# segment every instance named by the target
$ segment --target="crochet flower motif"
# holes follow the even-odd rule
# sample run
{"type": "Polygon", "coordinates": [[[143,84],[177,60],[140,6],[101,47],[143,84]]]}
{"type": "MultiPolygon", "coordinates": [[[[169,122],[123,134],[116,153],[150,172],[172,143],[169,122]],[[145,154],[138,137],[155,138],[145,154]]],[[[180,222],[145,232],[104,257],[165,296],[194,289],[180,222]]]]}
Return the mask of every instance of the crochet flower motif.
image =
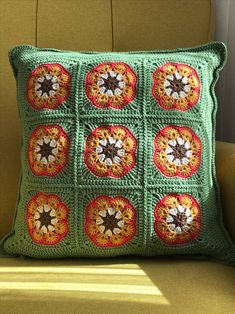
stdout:
{"type": "Polygon", "coordinates": [[[154,225],[154,229],[159,238],[167,244],[182,244],[187,243],[191,241],[197,237],[200,231],[201,225],[201,211],[199,206],[197,202],[191,195],[187,194],[169,194],[159,201],[154,210],[154,216],[155,220],[154,225]]]}
{"type": "Polygon", "coordinates": [[[96,66],[87,74],[86,79],[86,94],[89,99],[93,104],[95,106],[101,108],[105,108],[112,107],[110,108],[120,109],[122,108],[134,99],[136,92],[136,84],[137,78],[135,74],[131,68],[126,64],[122,62],[106,62],[96,66]]]}
{"type": "Polygon", "coordinates": [[[135,153],[137,145],[137,141],[129,129],[123,126],[117,125],[119,126],[102,126],[98,127],[91,132],[87,138],[86,142],[84,158],[85,163],[89,170],[94,174],[99,177],[111,177],[118,178],[122,177],[128,173],[136,164],[136,160],[135,153]]]}
{"type": "Polygon", "coordinates": [[[171,126],[167,126],[161,130],[156,136],[154,140],[154,154],[153,158],[155,166],[160,170],[162,174],[169,177],[173,177],[177,176],[183,178],[187,178],[193,175],[197,170],[200,165],[201,160],[202,145],[200,139],[196,135],[189,127],[171,126]]]}
{"type": "Polygon", "coordinates": [[[28,150],[28,159],[31,170],[33,174],[38,176],[42,175],[47,176],[55,176],[64,168],[67,163],[68,158],[69,140],[68,136],[65,132],[60,126],[56,125],[40,125],[33,131],[29,141],[28,150]]]}
{"type": "Polygon", "coordinates": [[[30,104],[34,109],[39,110],[45,108],[50,109],[54,109],[59,106],[62,102],[66,100],[69,94],[69,89],[70,75],[64,67],[59,64],[44,64],[40,66],[33,70],[27,82],[27,98],[30,104]]]}
{"type": "Polygon", "coordinates": [[[113,247],[122,245],[131,240],[134,236],[136,232],[136,210],[131,204],[128,199],[120,196],[114,197],[110,197],[103,195],[96,198],[89,203],[86,208],[85,229],[86,233],[89,237],[96,245],[104,247],[113,247]]]}
{"type": "Polygon", "coordinates": [[[189,109],[195,105],[198,101],[200,93],[200,83],[199,78],[195,70],[191,67],[185,64],[171,63],[166,63],[161,67],[156,70],[153,74],[153,79],[154,83],[152,91],[153,96],[158,102],[162,108],[166,110],[175,109],[185,111],[189,109]]]}
{"type": "Polygon", "coordinates": [[[28,231],[30,236],[33,241],[39,244],[50,245],[54,245],[60,242],[67,234],[69,230],[68,221],[68,216],[69,210],[65,204],[62,201],[58,195],[52,194],[46,194],[39,192],[31,198],[27,206],[26,211],[26,220],[28,231]]]}

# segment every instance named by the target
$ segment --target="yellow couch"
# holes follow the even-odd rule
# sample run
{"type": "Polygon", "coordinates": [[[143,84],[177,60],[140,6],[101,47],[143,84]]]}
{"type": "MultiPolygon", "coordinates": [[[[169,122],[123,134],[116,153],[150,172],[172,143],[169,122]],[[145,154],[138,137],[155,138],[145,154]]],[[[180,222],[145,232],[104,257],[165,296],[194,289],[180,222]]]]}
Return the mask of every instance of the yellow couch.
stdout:
{"type": "MultiPolygon", "coordinates": [[[[204,43],[213,39],[214,25],[213,1],[207,0],[22,0],[0,0],[0,36],[1,40],[0,59],[1,74],[0,79],[0,184],[0,237],[9,231],[14,214],[14,210],[20,166],[19,156],[20,144],[20,129],[16,103],[15,82],[8,62],[7,53],[8,49],[18,44],[25,43],[41,47],[53,47],[58,49],[111,51],[163,49],[192,46],[204,43]]],[[[0,314],[37,313],[110,313],[194,313],[233,314],[235,307],[235,272],[234,268],[213,262],[161,258],[122,257],[109,259],[52,260],[46,261],[18,258],[0,258],[0,314]]],[[[235,242],[235,144],[217,142],[216,162],[224,209],[225,224],[231,236],[235,242]]]]}

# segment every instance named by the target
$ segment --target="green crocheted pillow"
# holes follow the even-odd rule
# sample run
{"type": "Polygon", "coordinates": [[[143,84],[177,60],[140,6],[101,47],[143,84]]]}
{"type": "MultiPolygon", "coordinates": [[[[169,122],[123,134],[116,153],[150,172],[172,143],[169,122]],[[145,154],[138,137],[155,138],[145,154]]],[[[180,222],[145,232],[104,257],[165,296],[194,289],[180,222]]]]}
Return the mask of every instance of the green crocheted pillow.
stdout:
{"type": "Polygon", "coordinates": [[[10,59],[17,82],[19,110],[22,126],[22,142],[21,157],[23,170],[13,231],[4,239],[4,250],[9,254],[30,256],[40,258],[85,257],[107,257],[119,255],[178,255],[211,256],[233,264],[235,260],[235,249],[222,224],[220,201],[215,172],[214,156],[215,146],[214,142],[216,102],[214,87],[226,57],[226,49],[222,43],[213,43],[199,47],[169,51],[131,52],[122,53],[73,52],[50,49],[38,49],[31,46],[19,46],[10,51],[10,59]]]}

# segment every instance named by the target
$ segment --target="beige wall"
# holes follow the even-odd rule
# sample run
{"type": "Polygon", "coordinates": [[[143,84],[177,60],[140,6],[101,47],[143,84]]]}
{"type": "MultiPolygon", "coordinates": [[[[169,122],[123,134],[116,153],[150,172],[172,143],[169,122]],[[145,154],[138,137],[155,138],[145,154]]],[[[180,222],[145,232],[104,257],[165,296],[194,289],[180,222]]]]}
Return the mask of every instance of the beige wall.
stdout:
{"type": "Polygon", "coordinates": [[[217,130],[217,137],[218,139],[230,142],[235,143],[235,38],[234,34],[235,28],[235,0],[215,0],[216,8],[216,40],[222,41],[227,45],[228,51],[228,56],[227,63],[222,73],[221,73],[217,88],[218,104],[219,104],[217,130]]]}

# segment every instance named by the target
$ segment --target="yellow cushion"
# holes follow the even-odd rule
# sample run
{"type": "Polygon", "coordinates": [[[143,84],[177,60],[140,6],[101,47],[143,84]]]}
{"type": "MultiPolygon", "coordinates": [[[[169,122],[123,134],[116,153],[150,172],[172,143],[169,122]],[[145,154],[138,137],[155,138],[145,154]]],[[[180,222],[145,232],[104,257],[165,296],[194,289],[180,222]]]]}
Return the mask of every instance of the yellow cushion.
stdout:
{"type": "Polygon", "coordinates": [[[216,161],[217,175],[220,187],[222,202],[223,214],[224,222],[229,233],[235,244],[235,144],[228,143],[222,142],[216,142],[216,161]]]}
{"type": "Polygon", "coordinates": [[[199,261],[195,262],[189,261],[148,258],[123,258],[92,260],[56,260],[44,261],[17,258],[13,259],[0,259],[0,314],[51,313],[77,313],[81,314],[94,313],[99,314],[126,313],[130,314],[169,313],[189,314],[202,313],[227,313],[234,313],[235,303],[234,293],[235,289],[235,269],[224,265],[211,262],[199,261]]]}
{"type": "Polygon", "coordinates": [[[0,148],[0,182],[1,186],[0,193],[0,215],[1,219],[0,230],[0,238],[9,231],[13,217],[17,191],[18,179],[20,171],[20,129],[16,102],[15,83],[9,64],[7,54],[9,49],[18,44],[28,44],[41,47],[51,47],[70,50],[118,50],[138,50],[161,49],[195,46],[212,40],[214,28],[214,17],[212,5],[212,0],[197,0],[197,6],[194,0],[156,0],[152,1],[148,0],[118,0],[112,1],[112,8],[110,0],[69,0],[69,5],[67,0],[45,0],[41,1],[31,0],[0,0],[0,8],[5,12],[1,16],[0,36],[1,40],[0,61],[1,66],[0,85],[0,148]]]}

